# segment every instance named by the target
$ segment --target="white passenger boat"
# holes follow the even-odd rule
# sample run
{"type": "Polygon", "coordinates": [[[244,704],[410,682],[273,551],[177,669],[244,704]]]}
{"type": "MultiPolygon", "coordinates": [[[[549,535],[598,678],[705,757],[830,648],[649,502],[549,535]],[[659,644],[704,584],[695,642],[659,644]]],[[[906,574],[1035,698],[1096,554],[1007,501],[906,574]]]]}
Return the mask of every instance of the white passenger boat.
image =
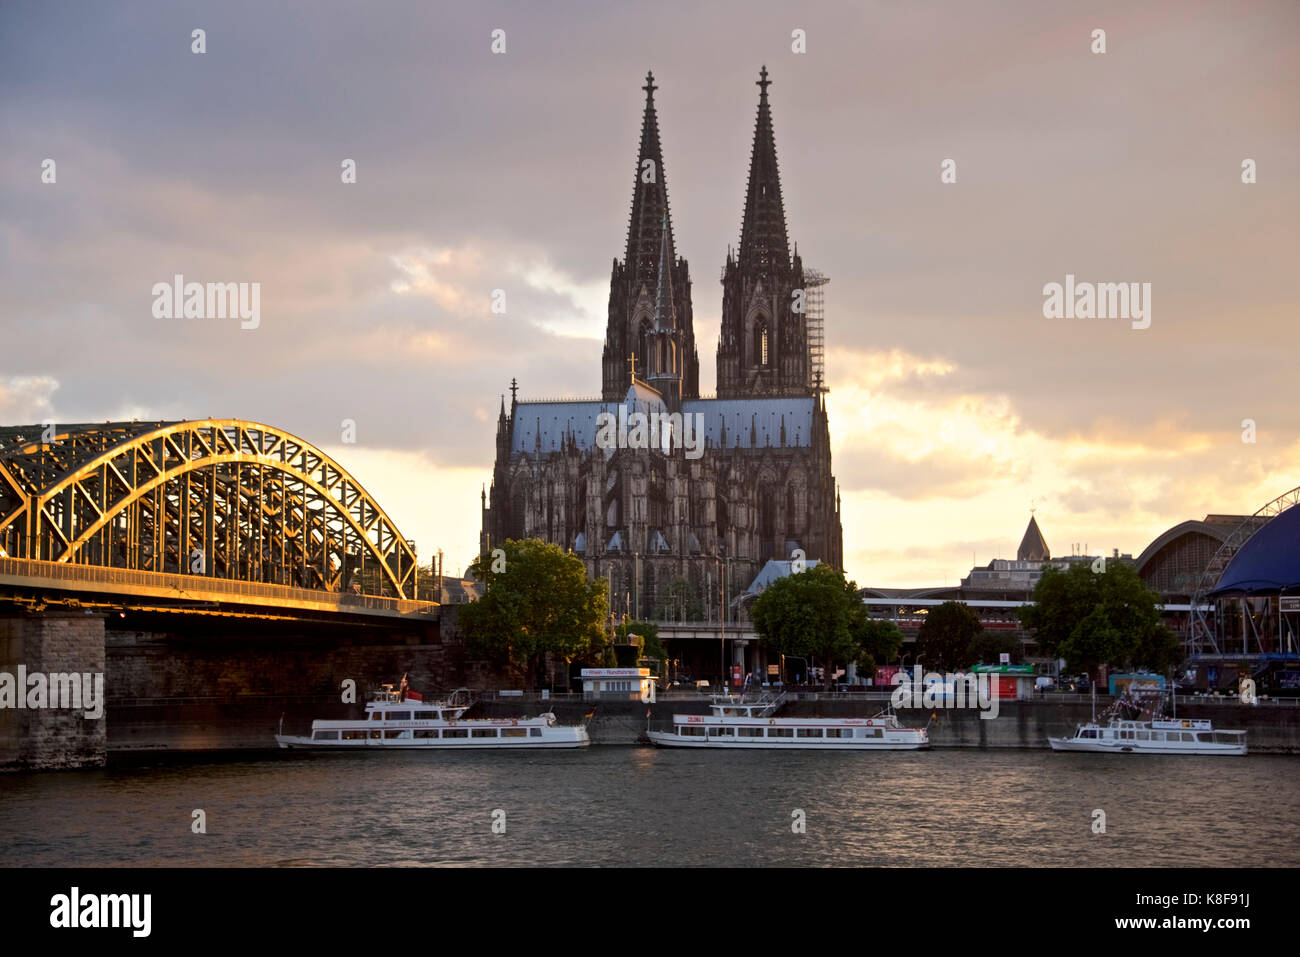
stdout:
{"type": "Polygon", "coordinates": [[[590,745],[590,739],[585,726],[560,725],[552,712],[526,718],[466,719],[461,716],[471,705],[467,694],[458,693],[446,700],[424,702],[417,692],[394,690],[392,685],[385,685],[367,705],[364,717],[345,720],[313,720],[310,736],[275,735],[279,747],[289,749],[511,749],[520,748],[539,749],[576,748],[590,745]]]}
{"type": "Polygon", "coordinates": [[[1073,737],[1048,738],[1053,751],[1072,751],[1204,755],[1246,755],[1247,749],[1244,730],[1215,730],[1210,720],[1190,719],[1157,719],[1148,721],[1113,720],[1104,725],[1091,722],[1077,726],[1073,737]]]}
{"type": "Polygon", "coordinates": [[[1131,695],[1127,693],[1103,712],[1101,723],[1096,718],[1094,697],[1093,720],[1076,726],[1073,736],[1047,739],[1053,751],[1203,755],[1243,755],[1247,753],[1246,730],[1215,730],[1210,719],[1181,719],[1176,716],[1177,701],[1171,688],[1173,717],[1163,716],[1159,703],[1160,693],[1131,695]],[[1125,712],[1151,715],[1149,720],[1127,720],[1117,716],[1125,712]]]}
{"type": "Polygon", "coordinates": [[[674,714],[672,731],[646,731],[653,744],[665,747],[758,749],[890,750],[913,750],[929,748],[927,729],[906,727],[891,713],[869,718],[792,717],[775,715],[786,699],[784,693],[778,695],[765,694],[757,698],[714,696],[710,715],[674,714]]]}

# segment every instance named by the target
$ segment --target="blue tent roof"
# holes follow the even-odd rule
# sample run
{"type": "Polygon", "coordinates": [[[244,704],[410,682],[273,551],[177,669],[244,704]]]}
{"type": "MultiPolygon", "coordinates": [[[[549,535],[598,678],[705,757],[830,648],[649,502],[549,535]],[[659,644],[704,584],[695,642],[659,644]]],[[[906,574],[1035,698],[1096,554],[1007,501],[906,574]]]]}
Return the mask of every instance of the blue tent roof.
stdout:
{"type": "Polygon", "coordinates": [[[1300,507],[1293,506],[1282,512],[1264,525],[1240,548],[1223,573],[1210,597],[1249,594],[1265,594],[1300,589],[1300,507]]]}

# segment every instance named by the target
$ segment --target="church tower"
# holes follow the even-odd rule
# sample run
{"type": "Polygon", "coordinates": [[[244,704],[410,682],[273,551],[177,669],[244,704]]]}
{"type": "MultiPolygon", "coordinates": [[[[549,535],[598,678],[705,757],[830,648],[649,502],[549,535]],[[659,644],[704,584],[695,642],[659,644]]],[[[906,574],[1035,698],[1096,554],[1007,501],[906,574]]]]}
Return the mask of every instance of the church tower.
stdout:
{"type": "Polygon", "coordinates": [[[724,288],[722,322],[717,357],[717,397],[740,398],[813,395],[814,385],[810,380],[803,269],[799,256],[790,254],[768,94],[768,74],[764,66],[759,76],[760,94],[739,247],[734,256],[728,249],[722,282],[724,288]]]}
{"type": "Polygon", "coordinates": [[[699,365],[693,330],[689,268],[686,260],[676,257],[654,98],[653,74],[647,74],[645,107],[624,260],[613,263],[608,311],[608,322],[602,361],[602,399],[609,402],[623,399],[631,382],[628,356],[634,356],[637,378],[649,382],[652,374],[651,354],[656,344],[656,308],[660,298],[661,264],[667,263],[667,297],[673,313],[677,342],[677,363],[681,398],[698,398],[699,365]]]}

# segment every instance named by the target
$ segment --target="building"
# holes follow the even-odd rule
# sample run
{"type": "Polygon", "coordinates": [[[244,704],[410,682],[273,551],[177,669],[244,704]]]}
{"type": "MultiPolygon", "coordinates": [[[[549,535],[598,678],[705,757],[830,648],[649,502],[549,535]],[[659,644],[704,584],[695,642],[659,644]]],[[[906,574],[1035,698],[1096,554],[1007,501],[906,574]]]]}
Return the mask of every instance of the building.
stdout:
{"type": "Polygon", "coordinates": [[[740,595],[769,560],[804,556],[843,568],[839,494],[833,477],[822,374],[820,314],[812,334],[804,287],[825,277],[809,278],[788,240],[768,91],[766,68],[758,81],[760,92],[738,248],[724,260],[722,326],[717,349],[717,397],[700,396],[689,264],[676,255],[652,80],[648,75],[626,248],[612,268],[599,400],[522,401],[512,380],[509,407],[502,396],[491,489],[483,491],[481,549],[485,553],[508,538],[541,537],[582,557],[591,576],[610,579],[612,612],[636,618],[716,620],[724,603],[732,618],[740,595]]]}

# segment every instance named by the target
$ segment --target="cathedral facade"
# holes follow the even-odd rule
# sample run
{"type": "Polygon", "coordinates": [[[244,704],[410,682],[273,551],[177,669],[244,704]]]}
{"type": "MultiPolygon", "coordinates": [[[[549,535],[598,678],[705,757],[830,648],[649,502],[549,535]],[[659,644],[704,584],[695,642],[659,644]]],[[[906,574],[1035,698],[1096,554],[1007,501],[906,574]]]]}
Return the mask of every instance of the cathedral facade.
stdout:
{"type": "Polygon", "coordinates": [[[600,401],[522,402],[512,381],[510,406],[502,399],[491,488],[483,493],[481,554],[510,538],[541,537],[583,558],[590,576],[609,579],[612,613],[637,618],[717,621],[723,607],[731,609],[767,561],[805,557],[843,568],[839,492],[833,476],[823,383],[810,346],[804,267],[797,251],[790,251],[764,67],[738,248],[724,259],[722,324],[717,350],[717,397],[700,397],[689,266],[675,251],[651,74],[648,79],[626,250],[612,268],[600,401]],[[648,433],[634,426],[649,419],[655,425],[648,433]]]}

